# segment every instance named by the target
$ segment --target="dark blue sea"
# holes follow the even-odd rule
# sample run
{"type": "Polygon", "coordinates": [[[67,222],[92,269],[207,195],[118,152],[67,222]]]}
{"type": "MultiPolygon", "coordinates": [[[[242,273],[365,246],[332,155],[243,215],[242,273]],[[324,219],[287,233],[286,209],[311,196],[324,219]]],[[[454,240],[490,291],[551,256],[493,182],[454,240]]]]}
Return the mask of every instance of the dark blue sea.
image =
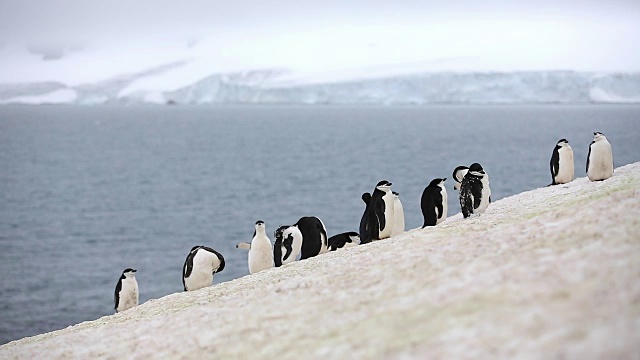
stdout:
{"type": "Polygon", "coordinates": [[[137,268],[141,302],[182,291],[181,267],[192,245],[209,245],[225,255],[226,269],[215,276],[215,284],[248,275],[246,252],[235,248],[237,242],[251,240],[255,220],[265,220],[270,236],[278,225],[295,223],[301,216],[319,216],[330,234],[357,230],[364,206],[360,196],[384,178],[392,182],[404,205],[407,229],[421,226],[420,197],[425,186],[435,177],[448,177],[450,216],[460,211],[450,174],[456,166],[479,161],[490,175],[493,200],[550,184],[549,160],[557,139],[567,138],[574,149],[577,176],[583,178],[586,156],[593,131],[602,131],[612,144],[616,167],[640,160],[640,106],[582,106],[299,107],[282,106],[176,107],[133,106],[129,107],[8,106],[0,108],[0,343],[58,329],[113,313],[113,291],[123,268],[137,268]]]}

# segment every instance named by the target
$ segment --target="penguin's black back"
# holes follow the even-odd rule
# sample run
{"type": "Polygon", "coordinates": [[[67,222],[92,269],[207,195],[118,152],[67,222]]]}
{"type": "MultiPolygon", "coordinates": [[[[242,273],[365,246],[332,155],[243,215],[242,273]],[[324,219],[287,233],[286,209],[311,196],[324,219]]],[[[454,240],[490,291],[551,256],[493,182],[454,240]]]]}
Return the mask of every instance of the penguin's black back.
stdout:
{"type": "Polygon", "coordinates": [[[431,184],[424,189],[421,199],[421,208],[424,220],[423,227],[431,226],[435,226],[438,219],[438,214],[443,214],[443,200],[440,186],[431,184]],[[436,213],[436,207],[438,210],[436,213]]]}
{"type": "Polygon", "coordinates": [[[461,185],[460,194],[460,203],[462,211],[464,218],[466,218],[473,214],[474,210],[479,207],[481,201],[482,195],[483,186],[482,182],[482,178],[474,175],[470,173],[468,173],[463,180],[461,185]]]}
{"type": "Polygon", "coordinates": [[[555,177],[558,175],[559,169],[559,150],[561,147],[560,145],[556,145],[552,153],[552,156],[550,162],[550,168],[552,179],[552,185],[556,185],[555,177]]]}
{"type": "Polygon", "coordinates": [[[354,232],[347,232],[339,234],[333,236],[328,239],[328,244],[330,252],[331,251],[335,251],[338,249],[343,247],[348,243],[352,242],[351,238],[349,237],[354,236],[358,236],[358,233],[354,232]]]}
{"type": "Polygon", "coordinates": [[[122,288],[122,280],[126,278],[123,271],[123,273],[119,279],[116,286],[114,296],[114,308],[117,312],[117,310],[119,303],[119,295],[122,288]]]}
{"type": "Polygon", "coordinates": [[[318,255],[320,253],[322,246],[322,235],[326,240],[327,238],[326,232],[320,220],[316,217],[302,217],[294,226],[298,227],[302,235],[301,260],[318,255]]]}

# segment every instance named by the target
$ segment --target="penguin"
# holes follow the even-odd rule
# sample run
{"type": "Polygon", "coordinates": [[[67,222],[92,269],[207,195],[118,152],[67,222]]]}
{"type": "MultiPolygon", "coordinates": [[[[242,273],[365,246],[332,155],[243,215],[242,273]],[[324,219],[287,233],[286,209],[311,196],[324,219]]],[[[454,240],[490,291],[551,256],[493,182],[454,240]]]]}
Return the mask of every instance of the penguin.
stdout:
{"type": "Polygon", "coordinates": [[[448,197],[446,189],[444,185],[446,178],[437,178],[432,180],[422,193],[421,202],[421,208],[424,220],[422,228],[429,226],[434,226],[446,220],[448,209],[448,197]]]}
{"type": "Polygon", "coordinates": [[[273,250],[274,252],[274,258],[275,266],[278,267],[285,265],[296,260],[301,252],[303,237],[299,229],[295,226],[284,225],[279,227],[274,233],[275,242],[273,250]]]}
{"type": "Polygon", "coordinates": [[[225,265],[224,257],[220,253],[209,247],[203,246],[194,246],[190,251],[183,265],[183,274],[182,279],[184,291],[194,291],[212,285],[214,275],[224,269],[225,265]]]}
{"type": "Polygon", "coordinates": [[[126,268],[122,273],[116,285],[114,296],[114,308],[116,313],[127,310],[138,305],[139,299],[139,294],[138,285],[135,276],[137,270],[130,268],[126,268]]]}
{"type": "Polygon", "coordinates": [[[574,177],[574,159],[573,152],[571,147],[566,139],[560,139],[557,143],[552,153],[552,156],[550,162],[550,169],[552,178],[552,182],[550,185],[564,184],[572,181],[574,177]]]}
{"type": "Polygon", "coordinates": [[[277,229],[275,233],[276,241],[274,248],[274,258],[276,266],[280,266],[295,261],[299,253],[300,261],[329,251],[327,232],[324,224],[318,217],[301,217],[296,224],[289,226],[282,226],[277,229]]]}
{"type": "MultiPolygon", "coordinates": [[[[250,275],[266,269],[273,267],[274,261],[273,252],[271,242],[266,234],[265,223],[260,220],[255,223],[255,229],[252,241],[251,242],[248,257],[248,264],[250,275]]],[[[236,246],[240,248],[240,243],[236,246]]]]}
{"type": "Polygon", "coordinates": [[[459,190],[461,185],[461,183],[464,177],[467,173],[469,169],[467,166],[459,166],[455,168],[455,169],[452,176],[455,183],[454,184],[454,190],[459,190]]]}
{"type": "Polygon", "coordinates": [[[358,232],[343,232],[345,233],[338,234],[333,236],[328,239],[329,251],[335,251],[341,248],[347,248],[356,246],[360,244],[360,238],[358,232]]]}
{"type": "MultiPolygon", "coordinates": [[[[387,238],[391,235],[394,220],[393,211],[394,199],[390,189],[392,184],[386,180],[382,180],[377,184],[375,189],[368,200],[360,225],[359,233],[362,245],[368,243],[374,240],[378,240],[387,238]]],[[[365,194],[362,199],[365,200],[365,194]]]]}
{"type": "Polygon", "coordinates": [[[474,162],[470,167],[468,172],[463,179],[460,190],[460,197],[459,197],[463,215],[466,218],[474,214],[479,214],[485,211],[491,201],[490,197],[491,193],[488,176],[480,164],[474,162]]]}
{"type": "Polygon", "coordinates": [[[611,146],[606,137],[601,132],[594,132],[594,140],[590,143],[586,166],[586,171],[588,178],[592,181],[599,181],[608,179],[613,175],[614,169],[613,171],[614,166],[611,146]]]}
{"type": "Polygon", "coordinates": [[[403,207],[401,202],[399,198],[399,192],[392,192],[394,201],[393,210],[394,216],[394,220],[393,224],[391,237],[395,236],[404,232],[405,226],[403,207]]]}

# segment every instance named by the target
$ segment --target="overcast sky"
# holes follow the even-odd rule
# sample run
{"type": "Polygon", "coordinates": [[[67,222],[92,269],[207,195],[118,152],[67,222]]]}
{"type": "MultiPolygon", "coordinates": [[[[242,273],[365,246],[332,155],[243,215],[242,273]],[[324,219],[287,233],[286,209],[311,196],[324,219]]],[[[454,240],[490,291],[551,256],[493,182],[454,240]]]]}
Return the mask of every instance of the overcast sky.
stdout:
{"type": "MultiPolygon", "coordinates": [[[[568,69],[591,71],[640,71],[640,0],[578,1],[466,1],[452,0],[432,1],[390,0],[350,1],[330,0],[310,2],[288,0],[275,2],[260,0],[208,1],[175,1],[15,0],[0,0],[0,67],[0,76],[11,77],[22,68],[37,73],[41,54],[32,61],[14,54],[29,46],[32,52],[49,52],[50,62],[72,58],[77,53],[111,54],[113,62],[166,64],[172,61],[189,60],[206,54],[207,62],[221,71],[257,67],[287,67],[308,71],[385,65],[422,63],[426,70],[468,69],[513,71],[520,70],[568,69]]],[[[70,68],[77,67],[81,60],[76,60],[70,68]]]]}

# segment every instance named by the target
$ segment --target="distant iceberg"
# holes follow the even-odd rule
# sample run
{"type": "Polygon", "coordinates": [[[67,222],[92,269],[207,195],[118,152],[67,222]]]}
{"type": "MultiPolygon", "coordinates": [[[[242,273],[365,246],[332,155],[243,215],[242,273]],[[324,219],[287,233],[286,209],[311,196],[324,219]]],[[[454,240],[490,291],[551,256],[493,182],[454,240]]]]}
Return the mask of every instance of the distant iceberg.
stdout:
{"type": "Polygon", "coordinates": [[[94,83],[68,87],[63,84],[36,83],[32,84],[0,85],[0,103],[8,104],[12,103],[125,104],[149,103],[158,104],[328,104],[385,105],[474,104],[520,104],[640,103],[640,73],[600,73],[565,71],[523,72],[447,72],[392,75],[374,78],[346,79],[306,82],[302,81],[290,82],[296,74],[286,69],[250,71],[226,74],[212,74],[185,86],[162,81],[163,71],[147,72],[132,76],[94,83]],[[154,83],[153,88],[144,88],[147,83],[154,83]]]}

